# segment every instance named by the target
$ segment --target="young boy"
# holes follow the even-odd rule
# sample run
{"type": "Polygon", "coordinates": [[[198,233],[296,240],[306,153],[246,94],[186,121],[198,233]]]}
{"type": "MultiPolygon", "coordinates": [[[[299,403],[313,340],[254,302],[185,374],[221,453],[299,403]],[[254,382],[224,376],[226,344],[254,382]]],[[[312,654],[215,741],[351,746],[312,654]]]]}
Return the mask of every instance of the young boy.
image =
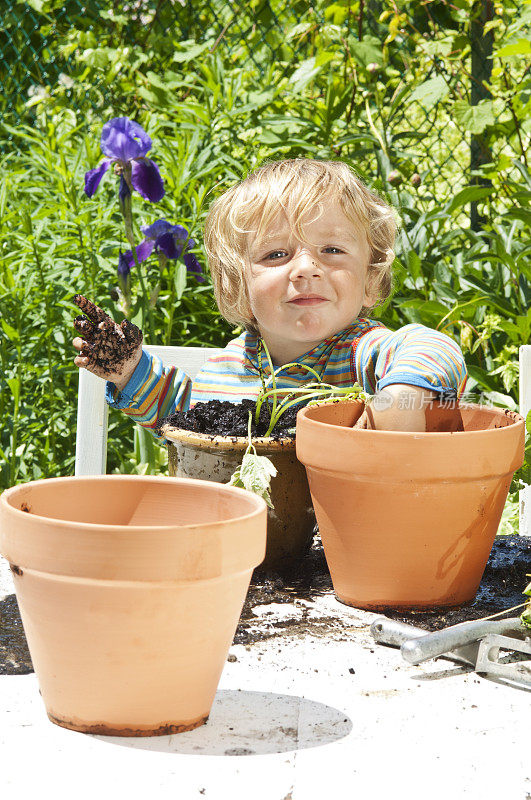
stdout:
{"type": "MultiPolygon", "coordinates": [[[[76,301],[89,317],[76,317],[75,328],[83,335],[72,340],[79,353],[74,362],[107,380],[107,402],[152,431],[160,418],[213,398],[235,402],[256,397],[261,387],[260,370],[270,375],[262,343],[267,345],[275,367],[290,362],[315,368],[325,382],[342,387],[357,381],[373,396],[356,427],[404,431],[426,431],[425,408],[435,397],[459,398],[466,382],[466,366],[458,345],[446,335],[418,324],[408,324],[394,333],[366,314],[390,295],[395,225],[393,209],[367,189],[344,163],[296,159],[267,164],[222,195],[211,207],[205,226],[205,242],[217,305],[226,319],[245,331],[226,346],[222,353],[209,359],[193,382],[181,370],[165,367],[141,348],[142,332],[125,320],[120,327],[101,310],[78,295],[76,301]]],[[[291,366],[276,377],[279,388],[295,387],[310,380],[306,369],[291,366]]]]}

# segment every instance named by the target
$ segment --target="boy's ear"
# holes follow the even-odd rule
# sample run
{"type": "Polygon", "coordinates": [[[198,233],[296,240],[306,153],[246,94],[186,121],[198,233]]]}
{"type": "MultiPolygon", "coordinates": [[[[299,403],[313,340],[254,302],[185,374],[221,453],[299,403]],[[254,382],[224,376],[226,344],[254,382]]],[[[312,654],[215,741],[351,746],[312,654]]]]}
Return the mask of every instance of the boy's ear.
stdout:
{"type": "Polygon", "coordinates": [[[378,299],[374,276],[369,269],[366,277],[365,284],[363,305],[368,307],[374,305],[378,299]]]}

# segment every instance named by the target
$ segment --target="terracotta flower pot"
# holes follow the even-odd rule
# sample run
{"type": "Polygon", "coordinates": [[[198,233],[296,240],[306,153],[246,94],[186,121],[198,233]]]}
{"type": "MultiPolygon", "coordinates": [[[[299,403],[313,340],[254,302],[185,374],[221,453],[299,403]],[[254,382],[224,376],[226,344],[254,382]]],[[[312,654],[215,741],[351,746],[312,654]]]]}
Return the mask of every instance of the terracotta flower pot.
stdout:
{"type": "Polygon", "coordinates": [[[457,606],[471,600],[477,591],[500,521],[514,471],[524,462],[524,419],[513,412],[471,404],[460,406],[464,431],[432,432],[441,429],[434,414],[433,427],[424,433],[378,431],[352,428],[364,408],[360,402],[341,403],[304,408],[297,416],[297,457],[305,464],[316,515],[336,595],[345,604],[367,609],[457,606]]]}
{"type": "MultiPolygon", "coordinates": [[[[277,468],[278,474],[271,480],[271,498],[274,509],[268,509],[266,554],[262,566],[266,568],[280,568],[297,564],[308,549],[312,541],[315,519],[305,469],[296,456],[294,439],[274,440],[268,437],[252,439],[258,454],[267,456],[277,468]]],[[[169,446],[169,473],[174,476],[196,478],[224,483],[228,482],[240,463],[249,441],[244,437],[226,437],[195,433],[181,429],[165,427],[164,436],[172,442],[169,446]]]]}
{"type": "Polygon", "coordinates": [[[233,638],[253,569],[264,557],[267,507],[262,499],[244,490],[198,481],[164,477],[112,476],[47,479],[16,486],[0,495],[0,550],[12,565],[17,597],[29,648],[49,718],[61,726],[82,732],[124,736],[162,735],[193,729],[207,720],[226,657],[233,638]]]}

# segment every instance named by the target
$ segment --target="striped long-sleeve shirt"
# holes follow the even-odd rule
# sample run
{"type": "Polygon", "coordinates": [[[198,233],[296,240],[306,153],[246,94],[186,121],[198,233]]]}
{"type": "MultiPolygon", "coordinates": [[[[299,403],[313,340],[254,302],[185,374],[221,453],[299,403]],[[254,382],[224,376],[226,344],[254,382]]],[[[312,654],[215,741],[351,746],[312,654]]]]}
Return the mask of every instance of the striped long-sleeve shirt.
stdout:
{"type": "MultiPolygon", "coordinates": [[[[324,382],[340,387],[346,387],[357,381],[367,393],[374,394],[390,384],[407,384],[438,392],[452,389],[458,399],[462,395],[467,377],[466,366],[459,346],[447,335],[418,324],[409,324],[393,332],[374,319],[358,318],[352,325],[323,341],[318,346],[294,360],[295,364],[279,374],[276,379],[278,388],[294,388],[313,379],[303,365],[313,367],[324,382]]],[[[158,421],[177,410],[184,411],[198,403],[216,399],[234,402],[256,398],[262,386],[260,375],[260,360],[266,379],[270,372],[266,357],[261,358],[258,335],[245,332],[231,342],[218,354],[208,359],[193,382],[183,371],[174,367],[165,367],[160,360],[144,351],[134,374],[121,392],[111,383],[107,383],[106,397],[110,406],[122,410],[135,421],[152,432],[158,421]]]]}

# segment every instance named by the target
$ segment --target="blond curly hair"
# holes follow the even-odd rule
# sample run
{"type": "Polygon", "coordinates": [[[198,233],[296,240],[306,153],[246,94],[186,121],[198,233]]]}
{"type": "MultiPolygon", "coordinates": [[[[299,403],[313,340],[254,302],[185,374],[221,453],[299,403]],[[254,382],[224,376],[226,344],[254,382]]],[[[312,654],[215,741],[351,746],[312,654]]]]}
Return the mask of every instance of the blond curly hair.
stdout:
{"type": "Polygon", "coordinates": [[[366,316],[370,310],[384,302],[391,293],[396,219],[394,210],[376,194],[367,189],[349,166],[343,162],[299,158],[267,163],[224,193],[212,204],[205,222],[205,244],[217,304],[221,313],[229,322],[253,331],[257,329],[250,307],[245,277],[250,264],[249,248],[252,241],[263,234],[283,210],[296,234],[301,238],[303,218],[327,201],[338,202],[344,214],[358,229],[360,225],[365,232],[370,249],[370,258],[367,276],[369,294],[376,299],[371,305],[362,307],[359,316],[366,316]]]}

